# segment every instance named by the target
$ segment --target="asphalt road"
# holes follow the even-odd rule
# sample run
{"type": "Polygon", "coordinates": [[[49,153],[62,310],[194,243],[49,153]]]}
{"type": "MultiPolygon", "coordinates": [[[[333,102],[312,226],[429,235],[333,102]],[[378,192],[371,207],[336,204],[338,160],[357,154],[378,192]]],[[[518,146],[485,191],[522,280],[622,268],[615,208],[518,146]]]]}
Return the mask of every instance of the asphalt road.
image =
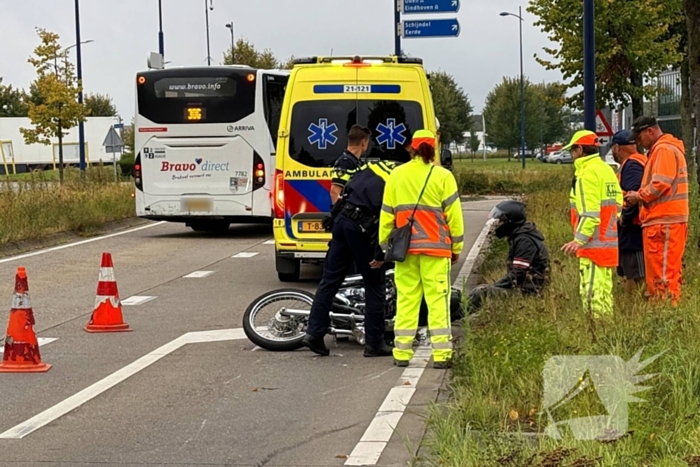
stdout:
{"type": "MultiPolygon", "coordinates": [[[[6,324],[17,266],[26,266],[38,337],[57,340],[41,345],[42,360],[53,365],[49,372],[36,374],[0,374],[0,466],[188,465],[277,466],[342,466],[368,430],[388,395],[406,374],[392,365],[391,358],[365,359],[357,343],[328,341],[332,355],[321,359],[305,349],[286,353],[272,353],[255,347],[240,331],[244,309],[257,296],[272,289],[290,286],[277,281],[269,227],[235,226],[223,237],[192,232],[181,225],[160,223],[76,245],[41,251],[26,257],[0,259],[0,297],[6,297],[7,306],[0,312],[1,326],[6,324]],[[88,334],[83,329],[93,308],[102,252],[112,253],[121,300],[125,301],[124,316],[133,333],[88,334]],[[183,277],[202,270],[200,279],[183,277]]],[[[416,394],[375,465],[405,465],[410,456],[400,435],[407,435],[417,444],[424,429],[420,418],[410,408],[422,409],[434,397],[445,373],[428,366],[415,382],[416,394]]],[[[465,203],[466,246],[462,261],[483,228],[487,214],[495,200],[465,203]]],[[[321,269],[308,265],[304,271],[305,281],[292,286],[314,291],[321,269]]]]}

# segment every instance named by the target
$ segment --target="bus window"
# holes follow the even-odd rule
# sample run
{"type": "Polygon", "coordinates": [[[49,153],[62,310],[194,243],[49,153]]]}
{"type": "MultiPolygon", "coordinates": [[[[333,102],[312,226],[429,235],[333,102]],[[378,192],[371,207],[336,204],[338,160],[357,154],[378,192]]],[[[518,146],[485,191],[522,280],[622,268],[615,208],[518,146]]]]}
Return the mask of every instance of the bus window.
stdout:
{"type": "Polygon", "coordinates": [[[281,111],[288,79],[288,76],[265,74],[263,77],[264,87],[263,92],[265,108],[265,116],[273,143],[275,150],[277,143],[277,137],[281,116],[281,111]]]}

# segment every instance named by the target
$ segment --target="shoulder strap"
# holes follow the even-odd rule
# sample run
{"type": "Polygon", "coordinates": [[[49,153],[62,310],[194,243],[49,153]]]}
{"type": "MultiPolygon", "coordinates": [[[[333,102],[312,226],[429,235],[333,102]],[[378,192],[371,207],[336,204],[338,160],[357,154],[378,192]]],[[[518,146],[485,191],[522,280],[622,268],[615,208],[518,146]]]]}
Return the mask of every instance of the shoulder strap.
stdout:
{"type": "Polygon", "coordinates": [[[430,170],[426,178],[425,182],[421,191],[417,202],[410,217],[411,220],[413,220],[415,213],[424,193],[433,170],[435,166],[436,165],[432,165],[430,170]]]}

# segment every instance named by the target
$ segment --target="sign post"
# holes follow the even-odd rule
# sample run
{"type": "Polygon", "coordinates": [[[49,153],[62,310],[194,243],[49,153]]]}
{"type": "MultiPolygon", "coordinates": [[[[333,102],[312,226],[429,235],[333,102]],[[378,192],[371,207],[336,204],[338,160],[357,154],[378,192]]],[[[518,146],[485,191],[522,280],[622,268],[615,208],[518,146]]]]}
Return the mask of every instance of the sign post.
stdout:
{"type": "Polygon", "coordinates": [[[401,56],[401,38],[427,38],[450,37],[458,37],[460,32],[460,26],[457,18],[431,19],[419,19],[402,22],[401,15],[439,14],[451,13],[455,14],[459,12],[461,0],[395,0],[395,52],[396,56],[401,56]]]}
{"type": "MultiPolygon", "coordinates": [[[[597,110],[596,114],[595,123],[595,132],[598,137],[601,149],[601,152],[610,140],[614,133],[610,125],[601,110],[597,110]]],[[[601,157],[605,157],[608,153],[608,149],[606,148],[604,153],[601,154],[601,157]]]]}
{"type": "Polygon", "coordinates": [[[103,145],[107,153],[112,153],[113,165],[114,169],[114,173],[115,183],[118,179],[117,175],[116,158],[116,153],[121,153],[123,149],[123,141],[119,135],[115,130],[114,126],[110,126],[110,128],[104,140],[103,145]]]}

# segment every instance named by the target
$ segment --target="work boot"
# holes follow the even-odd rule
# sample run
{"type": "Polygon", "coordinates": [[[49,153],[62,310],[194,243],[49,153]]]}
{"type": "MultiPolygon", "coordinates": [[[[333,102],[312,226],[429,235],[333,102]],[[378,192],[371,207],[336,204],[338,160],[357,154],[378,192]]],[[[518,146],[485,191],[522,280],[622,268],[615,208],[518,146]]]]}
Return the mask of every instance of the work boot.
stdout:
{"type": "Polygon", "coordinates": [[[368,345],[365,345],[364,356],[367,357],[384,357],[393,355],[393,348],[385,342],[382,342],[381,346],[377,347],[368,345]]]}
{"type": "Polygon", "coordinates": [[[408,367],[409,365],[409,361],[407,360],[400,360],[394,359],[394,365],[400,367],[408,367]]]}
{"type": "Polygon", "coordinates": [[[327,356],[330,354],[330,350],[326,347],[323,336],[319,338],[306,334],[302,341],[302,345],[308,348],[313,352],[322,356],[327,356]]]}
{"type": "Polygon", "coordinates": [[[434,361],[433,366],[434,369],[447,369],[451,368],[451,360],[446,360],[448,361],[434,361]]]}

